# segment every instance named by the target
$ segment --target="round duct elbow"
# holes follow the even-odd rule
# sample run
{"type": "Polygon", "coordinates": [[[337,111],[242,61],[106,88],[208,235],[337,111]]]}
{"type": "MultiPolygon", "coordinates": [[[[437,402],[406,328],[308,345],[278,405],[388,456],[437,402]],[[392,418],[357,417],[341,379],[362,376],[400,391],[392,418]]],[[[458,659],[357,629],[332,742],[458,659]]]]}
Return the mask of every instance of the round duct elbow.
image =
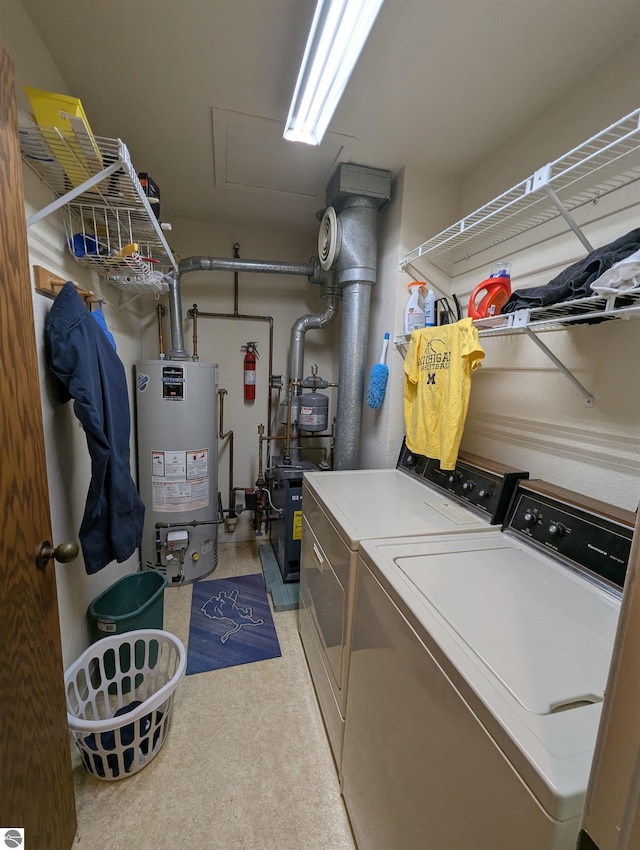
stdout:
{"type": "Polygon", "coordinates": [[[361,196],[352,196],[346,199],[336,221],[335,232],[336,253],[334,263],[338,283],[342,286],[355,282],[375,284],[377,277],[377,220],[378,206],[374,199],[361,196]]]}

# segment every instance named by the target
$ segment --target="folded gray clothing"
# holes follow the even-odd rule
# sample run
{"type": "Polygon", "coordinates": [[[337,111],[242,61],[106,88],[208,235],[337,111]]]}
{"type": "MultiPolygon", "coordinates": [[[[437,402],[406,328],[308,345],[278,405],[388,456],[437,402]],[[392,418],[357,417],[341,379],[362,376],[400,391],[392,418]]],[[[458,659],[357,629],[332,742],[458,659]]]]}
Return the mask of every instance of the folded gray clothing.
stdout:
{"type": "Polygon", "coordinates": [[[501,313],[509,313],[520,309],[545,306],[594,295],[590,285],[612,266],[640,249],[640,227],[614,241],[593,251],[583,259],[569,266],[544,286],[515,290],[503,306],[501,313]]]}

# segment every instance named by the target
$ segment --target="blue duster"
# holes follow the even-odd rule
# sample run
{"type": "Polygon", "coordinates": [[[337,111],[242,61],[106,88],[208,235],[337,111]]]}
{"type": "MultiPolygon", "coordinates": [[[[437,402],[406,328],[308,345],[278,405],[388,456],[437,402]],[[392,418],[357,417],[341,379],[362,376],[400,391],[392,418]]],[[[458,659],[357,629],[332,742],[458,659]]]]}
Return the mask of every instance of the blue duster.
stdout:
{"type": "Polygon", "coordinates": [[[367,405],[373,409],[379,408],[382,404],[385,394],[389,370],[385,363],[390,334],[387,332],[384,337],[380,361],[373,366],[370,374],[367,398],[367,405]]]}

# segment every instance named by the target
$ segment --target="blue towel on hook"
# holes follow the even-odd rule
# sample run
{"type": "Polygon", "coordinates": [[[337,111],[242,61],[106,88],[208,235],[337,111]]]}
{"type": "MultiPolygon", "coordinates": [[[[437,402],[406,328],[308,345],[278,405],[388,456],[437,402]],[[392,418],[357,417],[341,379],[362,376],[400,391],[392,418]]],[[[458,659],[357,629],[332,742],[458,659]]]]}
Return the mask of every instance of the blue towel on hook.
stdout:
{"type": "Polygon", "coordinates": [[[109,329],[102,309],[102,302],[99,300],[97,309],[92,311],[91,314],[105,334],[115,351],[117,347],[115,339],[109,329]]]}
{"type": "Polygon", "coordinates": [[[141,544],[144,516],[144,507],[131,476],[130,467],[130,419],[129,398],[125,369],[116,352],[85,306],[72,283],[67,282],[54,301],[45,323],[45,345],[50,368],[59,381],[61,402],[74,398],[74,412],[84,428],[91,461],[91,479],[79,535],[87,574],[95,573],[114,560],[120,563],[130,557],[141,544]]]}

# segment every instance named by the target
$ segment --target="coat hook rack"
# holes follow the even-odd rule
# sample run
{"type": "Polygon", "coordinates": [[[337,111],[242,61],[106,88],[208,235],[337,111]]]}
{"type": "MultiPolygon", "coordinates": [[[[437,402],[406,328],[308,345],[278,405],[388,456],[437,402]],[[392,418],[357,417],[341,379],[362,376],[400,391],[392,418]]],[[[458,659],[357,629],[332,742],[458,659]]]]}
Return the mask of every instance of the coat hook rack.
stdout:
{"type": "MultiPolygon", "coordinates": [[[[67,280],[55,274],[49,270],[39,265],[34,265],[35,286],[36,292],[54,300],[61,288],[66,284],[67,280]]],[[[76,283],[72,281],[73,285],[89,310],[92,310],[92,304],[108,304],[106,300],[98,296],[92,291],[83,289],[76,283]]]]}

